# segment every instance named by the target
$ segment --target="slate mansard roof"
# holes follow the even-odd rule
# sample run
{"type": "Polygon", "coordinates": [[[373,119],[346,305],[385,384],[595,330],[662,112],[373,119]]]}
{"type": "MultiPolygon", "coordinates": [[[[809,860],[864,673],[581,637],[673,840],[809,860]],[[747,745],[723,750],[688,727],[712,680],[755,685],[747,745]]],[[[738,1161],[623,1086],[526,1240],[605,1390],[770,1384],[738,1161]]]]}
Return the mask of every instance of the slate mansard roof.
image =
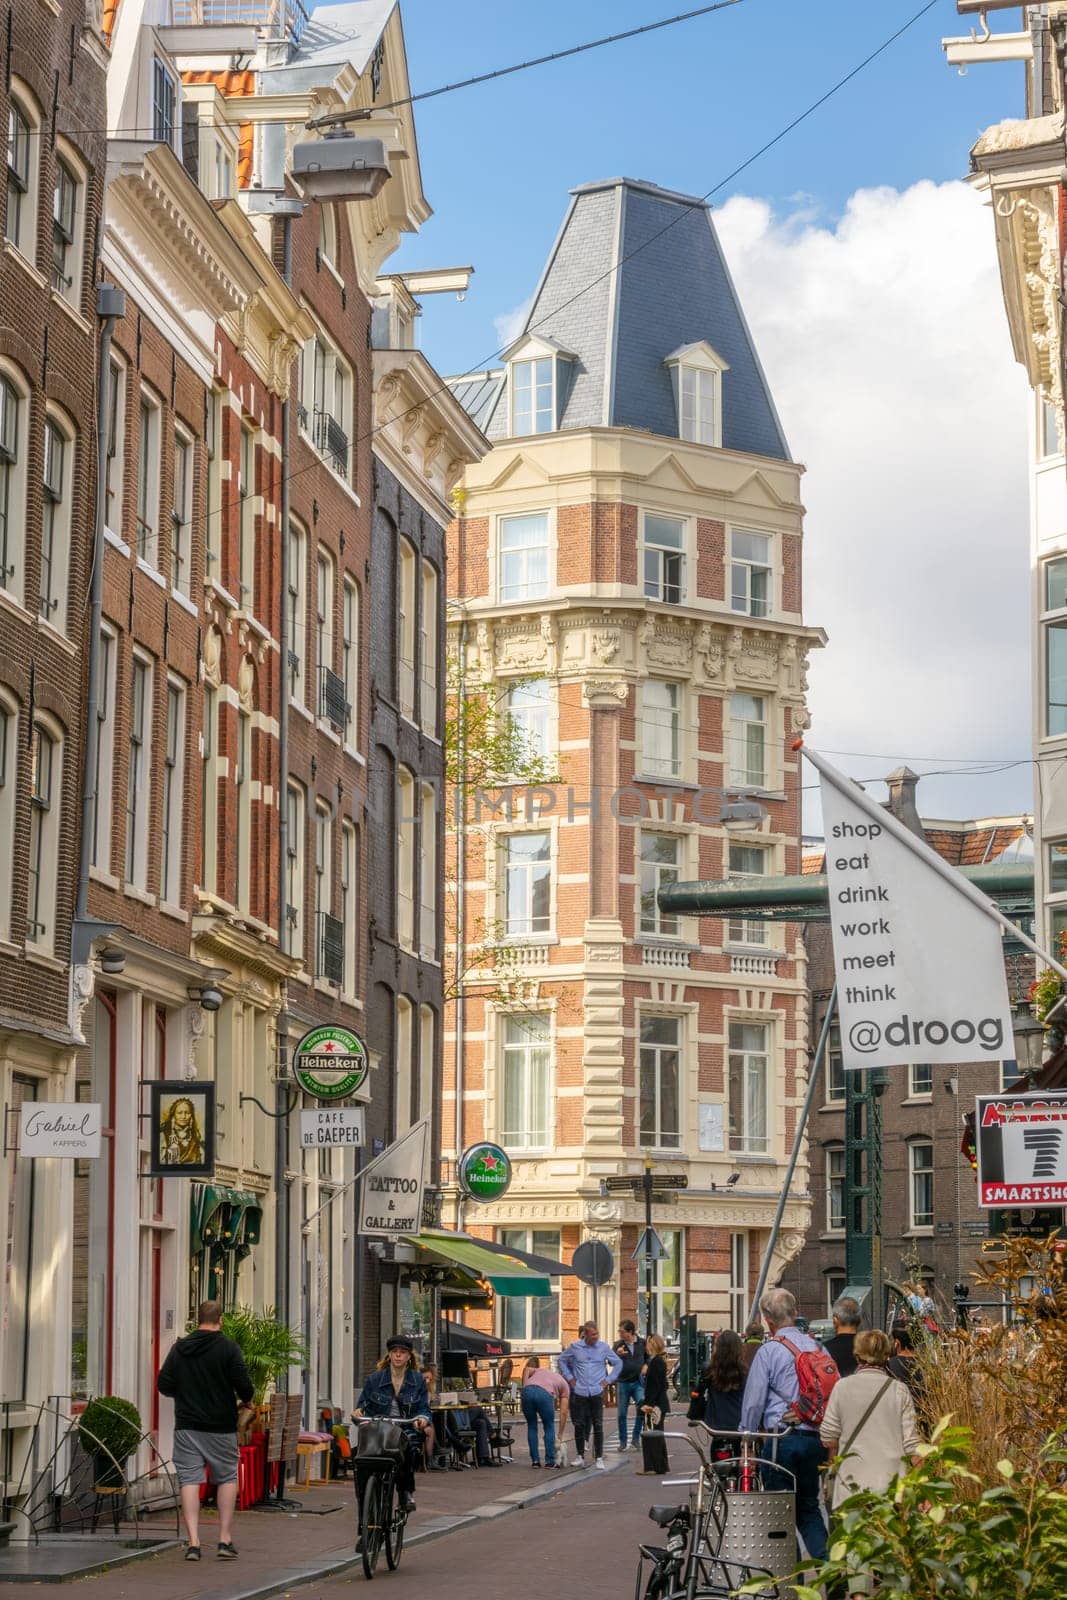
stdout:
{"type": "MultiPolygon", "coordinates": [[[[706,341],[729,367],[722,380],[722,447],[779,459],[789,459],[788,446],[716,234],[710,208],[702,200],[668,191],[646,182],[618,177],[573,189],[571,203],[533,299],[522,333],[556,344],[575,358],[566,363],[559,428],[629,427],[676,439],[678,422],[670,375],[663,361],[680,347],[706,341]]],[[[451,380],[457,396],[492,440],[507,437],[508,418],[501,371],[451,380]]]]}

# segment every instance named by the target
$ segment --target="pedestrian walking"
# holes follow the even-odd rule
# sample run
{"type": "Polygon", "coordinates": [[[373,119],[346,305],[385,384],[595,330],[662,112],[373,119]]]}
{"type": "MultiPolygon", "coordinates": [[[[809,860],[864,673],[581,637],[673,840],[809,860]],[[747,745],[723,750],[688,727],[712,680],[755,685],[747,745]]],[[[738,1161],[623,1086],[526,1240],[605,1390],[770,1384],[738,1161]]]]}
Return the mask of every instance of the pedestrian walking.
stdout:
{"type": "MultiPolygon", "coordinates": [[[[833,1387],[820,1428],[820,1439],[831,1458],[840,1457],[840,1464],[829,1478],[831,1513],[851,1494],[861,1489],[884,1491],[894,1477],[904,1473],[920,1442],[913,1401],[907,1384],[895,1378],[888,1369],[892,1349],[888,1336],[879,1329],[871,1329],[858,1333],[855,1340],[856,1371],[833,1387]]],[[[846,1578],[847,1592],[852,1597],[872,1594],[872,1577],[868,1571],[854,1570],[846,1578]]]]}
{"type": "Polygon", "coordinates": [[[855,1372],[854,1342],[862,1320],[861,1308],[857,1300],[850,1296],[842,1296],[833,1304],[832,1311],[834,1334],[824,1342],[824,1347],[833,1359],[842,1378],[855,1372]]]}
{"type": "Polygon", "coordinates": [[[206,1465],[216,1488],[219,1519],[218,1558],[233,1559],[238,1553],[233,1542],[233,1521],[237,1498],[239,1410],[249,1409],[254,1391],[240,1347],[221,1331],[221,1303],[209,1299],[199,1305],[197,1330],[175,1341],[157,1376],[158,1393],[174,1400],[173,1459],[179,1482],[181,1508],[187,1534],[186,1560],[197,1561],[202,1557],[199,1534],[200,1493],[206,1465]]]}
{"type": "Polygon", "coordinates": [[[592,1437],[595,1467],[605,1471],[603,1419],[604,1392],[610,1383],[616,1382],[622,1370],[622,1361],[606,1342],[600,1339],[597,1325],[590,1320],[580,1329],[580,1337],[569,1346],[560,1357],[560,1371],[571,1388],[571,1414],[573,1419],[577,1467],[585,1467],[585,1446],[592,1437]]]}
{"type": "MultiPolygon", "coordinates": [[[[707,1371],[703,1419],[707,1426],[724,1434],[735,1433],[740,1427],[743,1394],[747,1375],[742,1357],[743,1345],[738,1333],[728,1329],[719,1333],[713,1347],[707,1371]]],[[[736,1456],[738,1452],[738,1441],[716,1436],[711,1443],[712,1454],[720,1459],[736,1456]]]]}
{"type": "Polygon", "coordinates": [[[633,1320],[624,1320],[619,1324],[618,1337],[612,1348],[622,1361],[622,1371],[617,1383],[617,1415],[620,1452],[627,1450],[627,1429],[629,1406],[633,1404],[635,1417],[629,1447],[635,1450],[639,1447],[643,1416],[641,1408],[644,1401],[644,1373],[646,1361],[645,1341],[638,1335],[633,1320]]]}
{"type": "Polygon", "coordinates": [[[521,1409],[527,1424],[528,1444],[532,1467],[539,1468],[541,1464],[540,1458],[538,1424],[540,1422],[544,1437],[544,1465],[549,1468],[557,1464],[556,1447],[556,1402],[560,1408],[559,1432],[561,1437],[566,1427],[570,1405],[570,1388],[565,1378],[549,1368],[541,1368],[538,1356],[529,1357],[522,1376],[521,1409]]]}
{"type": "Polygon", "coordinates": [[[643,1462],[642,1471],[647,1474],[663,1476],[670,1470],[666,1441],[661,1432],[663,1421],[670,1412],[665,1342],[661,1336],[653,1334],[646,1341],[647,1364],[645,1375],[645,1395],[643,1406],[646,1429],[655,1433],[653,1438],[648,1431],[642,1434],[641,1443],[643,1462]]]}
{"type": "Polygon", "coordinates": [[[762,1323],[756,1320],[746,1326],[742,1344],[742,1360],[747,1373],[758,1350],[764,1341],[764,1329],[762,1323]]]}
{"type": "Polygon", "coordinates": [[[917,1419],[922,1422],[925,1394],[925,1374],[921,1363],[918,1359],[914,1347],[913,1326],[907,1320],[901,1319],[893,1323],[891,1332],[893,1347],[893,1354],[888,1363],[887,1370],[893,1377],[907,1384],[915,1408],[917,1419]]]}
{"type": "MultiPolygon", "coordinates": [[[[741,1427],[744,1432],[783,1432],[776,1445],[777,1459],[795,1481],[797,1531],[810,1557],[821,1562],[827,1553],[827,1534],[820,1503],[820,1467],[824,1456],[818,1433],[823,1413],[838,1374],[832,1360],[814,1338],[796,1329],[796,1300],[788,1290],[777,1288],[765,1293],[759,1306],[770,1335],[757,1350],[749,1370],[742,1401],[741,1427]]],[[[764,1480],[768,1488],[785,1487],[785,1478],[764,1467],[764,1480]]],[[[769,1458],[772,1450],[767,1445],[761,1453],[769,1458]]]]}

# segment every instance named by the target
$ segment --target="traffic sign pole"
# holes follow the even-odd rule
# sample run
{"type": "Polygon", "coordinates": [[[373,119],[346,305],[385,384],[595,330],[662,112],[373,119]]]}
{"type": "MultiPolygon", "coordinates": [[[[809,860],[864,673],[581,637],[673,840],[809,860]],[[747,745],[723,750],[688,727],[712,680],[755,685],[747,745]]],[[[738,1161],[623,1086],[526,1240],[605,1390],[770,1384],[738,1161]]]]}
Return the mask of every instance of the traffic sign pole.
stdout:
{"type": "Polygon", "coordinates": [[[656,1267],[652,1246],[652,1208],[653,1186],[651,1155],[646,1154],[642,1184],[644,1193],[645,1209],[645,1241],[646,1245],[645,1266],[645,1286],[646,1304],[645,1333],[646,1341],[653,1331],[653,1297],[656,1267]]]}

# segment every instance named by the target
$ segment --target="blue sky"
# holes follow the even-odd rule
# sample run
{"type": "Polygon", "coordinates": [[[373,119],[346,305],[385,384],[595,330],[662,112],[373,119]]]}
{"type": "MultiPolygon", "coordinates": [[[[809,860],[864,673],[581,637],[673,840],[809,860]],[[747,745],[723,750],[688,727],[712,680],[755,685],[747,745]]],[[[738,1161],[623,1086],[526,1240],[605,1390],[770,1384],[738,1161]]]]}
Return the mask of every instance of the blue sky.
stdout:
{"type": "MultiPolygon", "coordinates": [[[[477,272],[463,305],[448,297],[426,302],[421,342],[440,370],[455,373],[478,362],[496,347],[494,319],[518,306],[533,287],[573,184],[622,173],[701,195],[917,10],[919,0],[747,0],[730,10],[422,104],[416,110],[424,185],[436,214],[388,265],[394,269],[471,263],[477,272]]],[[[949,179],[965,172],[968,148],[985,125],[1022,112],[1022,67],[987,65],[961,76],[943,60],[940,38],[969,31],[952,0],[945,0],[813,117],[715,198],[718,205],[735,192],[765,197],[779,214],[802,204],[832,223],[855,190],[877,184],[905,188],[920,178],[949,179]]],[[[401,0],[412,84],[415,92],[670,14],[683,0],[630,0],[581,5],[556,0],[401,0]]],[[[1019,25],[1017,11],[993,18],[998,31],[1019,25]]]]}

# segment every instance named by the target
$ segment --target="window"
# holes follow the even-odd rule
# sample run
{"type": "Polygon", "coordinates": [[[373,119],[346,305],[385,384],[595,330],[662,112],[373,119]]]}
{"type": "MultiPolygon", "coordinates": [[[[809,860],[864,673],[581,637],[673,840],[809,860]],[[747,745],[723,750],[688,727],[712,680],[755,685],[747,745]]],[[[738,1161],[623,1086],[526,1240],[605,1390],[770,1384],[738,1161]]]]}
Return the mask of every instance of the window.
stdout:
{"type": "Polygon", "coordinates": [[[250,908],[251,844],[251,801],[252,779],[251,715],[239,709],[237,720],[237,735],[235,773],[236,797],[236,903],[238,909],[247,912],[250,908]]]}
{"type": "MultiPolygon", "coordinates": [[[[560,1342],[560,1279],[554,1276],[550,1279],[554,1291],[547,1296],[524,1298],[505,1296],[500,1299],[500,1332],[502,1338],[524,1344],[544,1344],[556,1352],[560,1342]]],[[[505,1248],[537,1254],[556,1261],[560,1259],[561,1235],[558,1230],[512,1228],[499,1230],[499,1241],[505,1248]]]]}
{"type": "Polygon", "coordinates": [[[504,889],[504,911],[505,933],[509,938],[548,933],[551,923],[551,885],[550,834],[546,832],[518,833],[506,836],[504,847],[505,882],[504,889]]]}
{"type": "Polygon", "coordinates": [[[7,161],[7,194],[5,238],[31,262],[35,255],[36,200],[35,196],[39,139],[35,138],[38,128],[37,119],[31,111],[28,100],[17,97],[17,92],[13,86],[9,103],[7,161]]]}
{"type": "Polygon", "coordinates": [[[729,1095],[729,1147],[732,1153],[767,1155],[770,1149],[768,1113],[769,1067],[767,1024],[734,1022],[729,1025],[728,1083],[729,1095]]]}
{"type": "Polygon", "coordinates": [[[731,548],[731,607],[732,611],[759,618],[768,616],[771,608],[771,577],[771,535],[733,529],[730,536],[731,548]]]}
{"type": "Polygon", "coordinates": [[[314,817],[314,900],[317,946],[316,977],[326,976],[325,948],[326,922],[332,911],[332,821],[329,807],[317,802],[314,817]]]}
{"type": "Polygon", "coordinates": [[[547,511],[516,516],[501,517],[500,522],[500,602],[521,601],[546,597],[549,587],[549,520],[547,511]]]}
{"type": "Polygon", "coordinates": [[[530,360],[513,362],[511,366],[513,437],[547,433],[556,427],[554,397],[554,357],[543,357],[530,360]]]}
{"type": "MultiPolygon", "coordinates": [[[[728,847],[728,869],[730,880],[746,880],[760,878],[766,874],[768,851],[763,847],[746,844],[739,844],[731,841],[728,847]]],[[[732,944],[764,947],[767,942],[767,924],[760,919],[730,918],[727,925],[727,940],[732,944]]]]}
{"type": "MultiPolygon", "coordinates": [[[[231,154],[221,142],[217,139],[214,143],[214,198],[219,199],[230,198],[233,194],[233,165],[231,154]]],[[[331,207],[323,206],[322,210],[324,214],[331,207]]]]}
{"type": "MultiPolygon", "coordinates": [[[[419,1010],[419,1049],[417,1099],[415,1109],[415,1119],[432,1116],[434,1101],[434,1069],[436,1029],[434,1011],[430,1005],[420,1005],[419,1010]]],[[[431,1152],[428,1142],[427,1155],[429,1164],[431,1152]]]]}
{"type": "Polygon", "coordinates": [[[17,755],[19,747],[17,703],[5,694],[0,694],[0,885],[4,886],[0,900],[0,939],[9,939],[11,934],[11,894],[13,879],[14,841],[16,803],[17,755]]]}
{"type": "Polygon", "coordinates": [[[429,562],[422,560],[422,575],[420,646],[420,709],[419,718],[422,729],[432,737],[436,737],[438,721],[437,702],[438,600],[438,581],[436,569],[429,562]]]}
{"type": "MultiPolygon", "coordinates": [[[[5,1336],[0,1379],[5,1397],[16,1400],[28,1398],[31,1345],[31,1309],[35,1287],[41,1276],[34,1266],[33,1240],[35,1231],[35,1160],[18,1154],[16,1145],[5,1142],[7,1213],[3,1314],[5,1336]]],[[[38,1099],[38,1080],[13,1073],[11,1083],[10,1107],[18,1117],[22,1103],[38,1099]]],[[[37,1226],[36,1233],[40,1239],[42,1229],[37,1226]]]]}
{"type": "Polygon", "coordinates": [[[501,1138],[505,1147],[517,1149],[544,1149],[549,1147],[551,1118],[551,1056],[550,1019],[545,1013],[528,1012],[503,1017],[502,1035],[503,1041],[501,1138]]]}
{"type": "Polygon", "coordinates": [[[1056,558],[1045,563],[1044,574],[1045,647],[1046,699],[1045,735],[1049,737],[1058,737],[1067,734],[1067,556],[1056,558]]]}
{"type": "Polygon", "coordinates": [[[110,872],[111,862],[115,721],[115,697],[117,642],[114,632],[109,627],[103,627],[100,639],[100,674],[97,710],[97,740],[93,789],[94,793],[93,816],[92,865],[106,872],[110,872]]]}
{"type": "Polygon", "coordinates": [[[153,61],[152,96],[152,116],[153,138],[158,141],[173,146],[176,114],[177,90],[175,80],[163,61],[156,57],[153,61]]]}
{"type": "Polygon", "coordinates": [[[400,945],[407,950],[414,950],[415,934],[416,856],[415,843],[415,785],[413,775],[405,768],[401,766],[398,770],[396,799],[397,855],[397,934],[400,945]]]}
{"type": "Polygon", "coordinates": [[[254,590],[256,557],[255,538],[256,505],[255,500],[256,434],[254,428],[242,423],[240,443],[239,480],[239,585],[242,608],[254,613],[254,590]]]}
{"type": "Polygon", "coordinates": [[[334,596],[334,564],[330,555],[320,547],[316,560],[316,664],[321,676],[322,669],[332,669],[333,660],[334,596]]]}
{"type": "Polygon", "coordinates": [[[43,448],[42,532],[39,607],[42,618],[64,632],[67,624],[67,591],[70,560],[71,475],[73,468],[73,445],[55,420],[50,417],[45,421],[43,448]]]}
{"type": "Polygon", "coordinates": [[[730,1234],[730,1258],[729,1315],[731,1328],[742,1334],[747,1326],[749,1305],[749,1254],[748,1235],[745,1231],[730,1234]]]}
{"type": "Polygon", "coordinates": [[[25,414],[22,395],[8,376],[0,372],[0,587],[11,593],[15,593],[15,580],[22,577],[20,569],[24,553],[24,477],[23,430],[25,414]]]}
{"type": "Polygon", "coordinates": [[[399,567],[398,592],[399,632],[398,692],[400,713],[410,720],[414,720],[415,698],[416,598],[416,577],[417,563],[414,549],[404,537],[399,542],[399,567]]]}
{"type": "Polygon", "coordinates": [[[342,987],[348,996],[356,996],[358,979],[357,946],[359,927],[359,863],[357,830],[351,822],[345,820],[342,825],[341,883],[341,919],[344,931],[344,961],[342,987]]]}
{"type": "Polygon", "coordinates": [[[139,440],[137,500],[137,556],[152,567],[158,568],[158,538],[160,447],[160,408],[155,399],[142,390],[139,408],[139,440]]]}
{"type": "Polygon", "coordinates": [[[826,1291],[826,1313],[828,1317],[832,1315],[834,1305],[844,1295],[847,1285],[847,1279],[845,1273],[830,1272],[825,1275],[826,1291]]]}
{"type": "Polygon", "coordinates": [[[909,1186],[909,1227],[913,1230],[933,1228],[933,1143],[917,1141],[908,1145],[909,1186]]]}
{"type": "Polygon", "coordinates": [[[353,382],[349,368],[324,334],[319,333],[304,346],[301,361],[301,399],[299,415],[300,425],[317,450],[340,477],[348,478],[350,417],[354,415],[353,382]]]}
{"type": "Polygon", "coordinates": [[[933,1090],[933,1073],[931,1064],[910,1064],[908,1071],[908,1098],[930,1097],[933,1090]]]}
{"type": "Polygon", "coordinates": [[[681,1060],[681,1019],[676,1017],[642,1016],[640,1023],[639,1113],[640,1117],[639,1143],[642,1148],[679,1149],[681,1144],[680,1082],[681,1060]]]}
{"type": "Polygon", "coordinates": [[[640,835],[640,933],[675,938],[679,932],[679,917],[661,911],[658,904],[658,892],[664,886],[679,881],[679,856],[681,840],[678,835],[642,831],[640,835]]]}
{"type": "Polygon", "coordinates": [[[1061,453],[1057,412],[1056,408],[1048,399],[1042,389],[1038,393],[1039,417],[1039,458],[1048,458],[1061,453]]]}
{"type": "Polygon", "coordinates": [[[515,755],[522,764],[547,761],[550,753],[551,738],[550,723],[552,703],[552,689],[548,679],[535,679],[512,685],[507,689],[506,706],[511,725],[512,741],[515,755]]]}
{"type": "Polygon", "coordinates": [[[54,949],[61,782],[61,749],[58,739],[40,723],[34,723],[31,750],[31,797],[26,930],[28,942],[49,950],[54,949]]]}
{"type": "Polygon", "coordinates": [[[321,259],[336,267],[337,257],[337,230],[335,210],[333,204],[325,203],[319,206],[320,222],[320,243],[319,247],[321,259]]]}
{"type": "Polygon", "coordinates": [[[398,995],[396,1002],[396,1052],[394,1137],[398,1137],[412,1126],[413,1044],[413,1004],[405,995],[398,995]]]}
{"type": "Polygon", "coordinates": [[[345,577],[343,593],[343,674],[346,709],[344,733],[344,744],[353,750],[358,747],[359,727],[360,617],[359,591],[354,579],[345,577]]]}
{"type": "Polygon", "coordinates": [[[133,656],[127,763],[126,829],[125,876],[127,883],[143,890],[147,887],[147,841],[149,820],[152,701],[152,667],[149,661],[139,656],[133,656]]]}
{"type": "MultiPolygon", "coordinates": [[[[668,1339],[675,1339],[682,1312],[682,1287],[684,1280],[684,1235],[682,1230],[658,1227],[657,1230],[666,1252],[666,1257],[654,1264],[651,1325],[653,1331],[668,1339]]],[[[637,1298],[637,1321],[642,1332],[646,1326],[648,1299],[645,1289],[645,1272],[643,1260],[638,1262],[640,1291],[637,1298]]]]}
{"type": "Polygon", "coordinates": [[[729,769],[729,782],[743,787],[765,788],[767,783],[766,747],[767,743],[766,702],[764,697],[741,693],[730,695],[730,715],[732,730],[730,738],[729,769]]]}
{"type": "Polygon", "coordinates": [[[826,1201],[826,1229],[831,1233],[845,1230],[845,1166],[846,1154],[844,1144],[825,1145],[826,1201]]]}
{"type": "Polygon", "coordinates": [[[644,518],[644,592],[646,597],[672,604],[680,604],[684,598],[684,545],[685,523],[681,519],[647,514],[644,518]]]}
{"type": "Polygon", "coordinates": [[[171,678],[167,685],[166,737],[164,760],[163,789],[163,818],[160,897],[163,902],[174,905],[181,905],[181,885],[186,707],[185,687],[171,678]]]}
{"type": "Polygon", "coordinates": [[[827,1103],[840,1102],[845,1100],[846,1095],[845,1072],[841,1048],[839,1027],[835,1023],[830,1030],[825,1061],[825,1099],[827,1103]]]}
{"type": "Polygon", "coordinates": [[[217,891],[218,785],[218,692],[212,684],[205,684],[203,691],[202,761],[201,765],[203,833],[202,858],[202,889],[210,895],[217,891]]]}
{"type": "Polygon", "coordinates": [[[710,445],[719,445],[717,430],[717,389],[720,379],[717,373],[709,369],[683,365],[680,370],[680,412],[679,423],[680,437],[686,441],[710,445]]]}
{"type": "Polygon", "coordinates": [[[192,523],[193,447],[192,439],[178,430],[174,438],[174,462],[172,491],[171,536],[172,588],[182,594],[189,595],[191,565],[190,560],[192,523]]]}
{"type": "Polygon", "coordinates": [[[437,956],[437,924],[436,901],[437,861],[437,811],[435,790],[433,783],[423,783],[420,787],[420,902],[419,949],[424,960],[435,960],[437,956]]]}
{"type": "Polygon", "coordinates": [[[1048,845],[1048,871],[1046,888],[1049,894],[1067,893],[1067,841],[1054,841],[1048,845]]]}
{"type": "Polygon", "coordinates": [[[207,452],[207,503],[205,523],[205,559],[207,575],[218,581],[220,574],[222,527],[223,410],[227,398],[224,391],[213,388],[205,398],[205,440],[207,452]]]}
{"type": "Polygon", "coordinates": [[[297,524],[290,523],[289,537],[288,592],[287,598],[289,694],[291,699],[302,705],[306,704],[306,679],[305,666],[307,539],[303,531],[297,524]]]}
{"type": "Polygon", "coordinates": [[[648,776],[677,779],[681,773],[681,686],[650,678],[642,684],[640,690],[641,734],[641,771],[648,776]]]}
{"type": "Polygon", "coordinates": [[[305,899],[304,867],[305,851],[305,802],[303,788],[291,782],[287,789],[287,821],[286,908],[288,952],[303,961],[305,955],[304,915],[305,899]]]}
{"type": "Polygon", "coordinates": [[[105,479],[105,526],[120,538],[123,532],[123,477],[125,429],[126,368],[113,354],[110,359],[105,479]]]}

